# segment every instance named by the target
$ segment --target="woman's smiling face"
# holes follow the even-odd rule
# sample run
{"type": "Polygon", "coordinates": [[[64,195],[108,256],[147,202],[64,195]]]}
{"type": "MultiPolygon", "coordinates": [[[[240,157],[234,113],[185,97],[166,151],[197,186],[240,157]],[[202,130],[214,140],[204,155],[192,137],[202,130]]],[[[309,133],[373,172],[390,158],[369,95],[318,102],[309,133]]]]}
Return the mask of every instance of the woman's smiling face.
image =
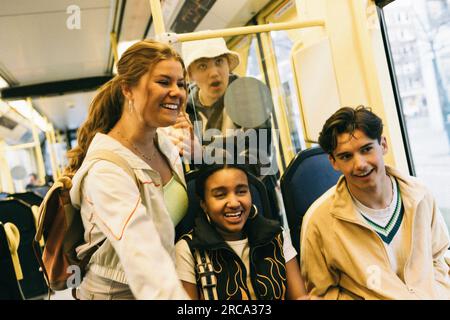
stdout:
{"type": "Polygon", "coordinates": [[[174,124],[180,111],[186,100],[186,95],[185,82],[183,68],[180,62],[174,59],[160,61],[154,66],[152,70],[141,77],[137,85],[130,89],[131,95],[130,99],[133,100],[134,110],[142,121],[146,127],[154,128],[170,126],[174,124]]]}

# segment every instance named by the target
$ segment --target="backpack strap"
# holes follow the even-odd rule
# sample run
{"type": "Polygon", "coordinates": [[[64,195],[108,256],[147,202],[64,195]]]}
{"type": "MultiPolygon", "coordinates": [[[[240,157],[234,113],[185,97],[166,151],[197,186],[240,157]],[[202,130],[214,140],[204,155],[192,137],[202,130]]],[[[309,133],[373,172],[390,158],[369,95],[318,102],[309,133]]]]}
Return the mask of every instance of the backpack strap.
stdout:
{"type": "MultiPolygon", "coordinates": [[[[46,194],[39,208],[38,216],[37,231],[35,238],[35,240],[39,242],[43,235],[43,226],[42,226],[45,216],[47,204],[52,194],[58,191],[58,189],[65,190],[70,190],[72,184],[71,177],[67,176],[61,176],[52,186],[46,194]]],[[[85,160],[103,160],[111,162],[122,168],[130,177],[132,177],[141,192],[141,185],[142,185],[133,170],[125,159],[113,152],[109,150],[98,150],[89,155],[85,160]]],[[[65,204],[71,202],[68,193],[67,193],[64,205],[65,204]]]]}
{"type": "Polygon", "coordinates": [[[200,281],[202,289],[203,296],[205,300],[218,300],[217,289],[217,279],[214,273],[214,270],[209,256],[206,250],[201,250],[196,248],[194,251],[194,257],[197,263],[196,267],[196,271],[200,277],[200,281]]]}
{"type": "Polygon", "coordinates": [[[111,162],[122,168],[128,175],[134,179],[139,189],[141,184],[134,171],[130,166],[128,162],[122,157],[118,155],[112,151],[108,150],[99,150],[92,152],[85,160],[85,161],[92,160],[103,160],[111,162]]]}

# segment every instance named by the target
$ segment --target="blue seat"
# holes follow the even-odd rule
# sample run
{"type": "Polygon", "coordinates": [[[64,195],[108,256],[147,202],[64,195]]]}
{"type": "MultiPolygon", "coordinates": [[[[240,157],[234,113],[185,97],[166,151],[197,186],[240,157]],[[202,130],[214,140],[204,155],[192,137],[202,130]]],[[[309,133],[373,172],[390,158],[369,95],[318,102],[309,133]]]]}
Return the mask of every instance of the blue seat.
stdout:
{"type": "Polygon", "coordinates": [[[42,273],[39,269],[39,265],[33,250],[32,244],[36,231],[34,218],[29,204],[19,199],[13,198],[8,198],[0,201],[0,221],[3,223],[11,222],[18,227],[20,234],[20,243],[18,253],[24,278],[20,282],[24,295],[26,299],[42,297],[48,292],[46,284],[42,273]]]}
{"type": "Polygon", "coordinates": [[[319,147],[314,147],[299,152],[289,165],[282,177],[280,182],[287,219],[291,234],[293,246],[299,253],[300,245],[300,233],[303,217],[312,203],[330,188],[336,184],[341,174],[334,170],[328,159],[328,155],[319,147]]]}
{"type": "MultiPolygon", "coordinates": [[[[190,231],[193,227],[195,218],[197,213],[202,211],[199,200],[196,194],[195,182],[200,170],[194,170],[189,172],[185,175],[189,202],[188,209],[186,216],[180,221],[176,227],[176,241],[184,234],[190,231]]],[[[267,192],[263,182],[250,173],[248,174],[250,189],[253,203],[258,209],[259,214],[261,214],[265,217],[270,219],[279,220],[277,213],[273,213],[270,209],[271,208],[267,192]]]]}
{"type": "Polygon", "coordinates": [[[5,192],[0,192],[0,200],[7,198],[11,195],[10,194],[5,192]]]}

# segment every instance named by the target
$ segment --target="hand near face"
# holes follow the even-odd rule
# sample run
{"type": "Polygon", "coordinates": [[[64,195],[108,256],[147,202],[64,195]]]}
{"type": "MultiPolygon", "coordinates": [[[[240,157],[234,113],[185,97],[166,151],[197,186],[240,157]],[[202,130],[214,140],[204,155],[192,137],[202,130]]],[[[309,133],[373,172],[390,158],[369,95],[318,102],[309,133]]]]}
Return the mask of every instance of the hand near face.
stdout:
{"type": "Polygon", "coordinates": [[[180,112],[177,118],[176,122],[167,132],[171,140],[178,149],[180,156],[183,156],[184,158],[191,159],[196,152],[201,152],[201,146],[197,138],[193,133],[193,126],[186,113],[180,112]]]}
{"type": "Polygon", "coordinates": [[[189,130],[189,131],[193,130],[193,126],[188,116],[185,112],[181,111],[178,115],[177,120],[176,118],[176,123],[172,126],[174,129],[178,129],[189,130]]]}

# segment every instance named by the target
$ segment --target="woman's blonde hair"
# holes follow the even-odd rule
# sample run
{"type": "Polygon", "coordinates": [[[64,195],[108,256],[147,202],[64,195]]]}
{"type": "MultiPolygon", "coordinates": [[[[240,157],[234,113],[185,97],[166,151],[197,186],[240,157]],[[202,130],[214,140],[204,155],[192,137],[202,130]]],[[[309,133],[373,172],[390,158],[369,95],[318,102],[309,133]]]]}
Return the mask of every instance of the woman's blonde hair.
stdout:
{"type": "Polygon", "coordinates": [[[183,68],[184,78],[186,78],[186,70],[181,56],[172,48],[168,45],[151,40],[144,40],[134,44],[125,51],[119,60],[117,66],[118,74],[112,79],[102,86],[90,105],[87,119],[78,130],[77,135],[77,139],[78,145],[67,153],[69,163],[64,172],[70,175],[76,172],[81,165],[86,155],[87,150],[92,140],[96,133],[107,133],[111,130],[121,117],[125,100],[122,91],[122,85],[133,87],[137,85],[141,77],[147,73],[152,71],[153,67],[160,61],[173,59],[180,62],[183,68]]]}

